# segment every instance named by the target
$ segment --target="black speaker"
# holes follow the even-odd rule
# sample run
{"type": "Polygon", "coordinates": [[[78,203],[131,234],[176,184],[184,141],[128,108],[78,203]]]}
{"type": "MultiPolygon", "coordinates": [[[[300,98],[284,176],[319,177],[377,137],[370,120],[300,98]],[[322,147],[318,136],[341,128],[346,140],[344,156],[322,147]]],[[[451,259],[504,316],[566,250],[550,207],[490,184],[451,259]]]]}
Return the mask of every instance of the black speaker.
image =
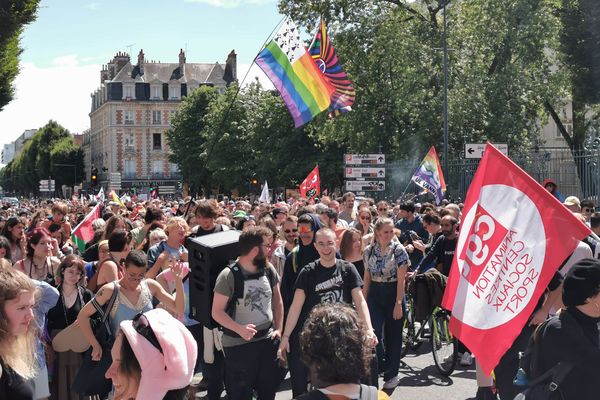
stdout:
{"type": "Polygon", "coordinates": [[[211,316],[214,286],[219,273],[239,256],[239,240],[240,232],[235,230],[229,230],[193,238],[187,238],[185,245],[188,251],[189,263],[191,271],[189,281],[189,300],[191,317],[209,328],[215,328],[215,323],[211,316]]]}

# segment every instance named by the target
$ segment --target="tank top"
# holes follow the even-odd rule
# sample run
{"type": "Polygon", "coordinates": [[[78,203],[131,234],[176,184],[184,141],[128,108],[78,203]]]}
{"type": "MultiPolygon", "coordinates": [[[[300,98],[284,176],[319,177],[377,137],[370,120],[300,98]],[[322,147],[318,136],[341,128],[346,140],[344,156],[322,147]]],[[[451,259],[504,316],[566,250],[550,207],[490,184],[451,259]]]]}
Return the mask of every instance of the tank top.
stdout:
{"type": "Polygon", "coordinates": [[[0,357],[0,365],[2,368],[2,375],[0,378],[0,399],[21,400],[34,400],[34,388],[33,381],[25,379],[4,363],[0,357]]]}
{"type": "Polygon", "coordinates": [[[152,301],[153,297],[145,279],[140,282],[141,290],[137,303],[138,304],[132,304],[128,298],[124,294],[121,289],[118,281],[115,281],[115,286],[118,291],[118,295],[115,301],[115,303],[110,313],[110,325],[115,335],[118,331],[121,322],[125,320],[131,320],[139,313],[151,310],[153,307],[152,301]]]}

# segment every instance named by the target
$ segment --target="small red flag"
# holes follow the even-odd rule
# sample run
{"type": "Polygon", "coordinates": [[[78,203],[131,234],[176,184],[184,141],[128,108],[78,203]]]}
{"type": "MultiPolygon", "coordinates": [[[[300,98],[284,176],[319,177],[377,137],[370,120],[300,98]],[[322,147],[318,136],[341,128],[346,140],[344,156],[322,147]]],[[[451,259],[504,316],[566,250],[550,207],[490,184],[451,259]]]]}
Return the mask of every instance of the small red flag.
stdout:
{"type": "Polygon", "coordinates": [[[589,229],[536,181],[493,146],[488,144],[466,198],[458,241],[450,274],[442,305],[452,312],[450,330],[475,356],[486,375],[491,372],[527,322],[541,296],[560,265],[575,249],[579,241],[591,233],[589,229]]]}
{"type": "Polygon", "coordinates": [[[300,188],[300,193],[303,198],[312,199],[320,194],[320,177],[319,175],[318,164],[308,175],[305,179],[301,184],[299,190],[300,188]]]}

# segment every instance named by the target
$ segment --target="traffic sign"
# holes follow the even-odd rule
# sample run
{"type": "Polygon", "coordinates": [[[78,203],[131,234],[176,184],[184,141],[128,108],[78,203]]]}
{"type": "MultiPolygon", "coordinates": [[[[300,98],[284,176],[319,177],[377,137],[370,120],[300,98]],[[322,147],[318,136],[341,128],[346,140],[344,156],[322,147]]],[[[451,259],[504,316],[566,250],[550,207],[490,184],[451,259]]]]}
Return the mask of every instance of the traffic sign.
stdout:
{"type": "Polygon", "coordinates": [[[385,154],[345,154],[344,160],[346,165],[385,165],[385,154]]]}
{"type": "Polygon", "coordinates": [[[40,180],[39,183],[39,191],[42,192],[54,192],[55,190],[55,180],[40,180]]]}
{"type": "Polygon", "coordinates": [[[347,180],[345,181],[346,191],[385,191],[385,181],[361,180],[351,181],[347,180]]]}
{"type": "MultiPolygon", "coordinates": [[[[486,143],[466,143],[465,146],[465,159],[481,159],[483,155],[485,149],[486,143]]],[[[508,144],[504,143],[494,143],[493,145],[502,153],[508,157],[508,144]]]]}
{"type": "Polygon", "coordinates": [[[109,189],[114,190],[119,190],[122,188],[121,185],[121,173],[119,172],[111,172],[109,175],[109,189]]]}
{"type": "Polygon", "coordinates": [[[366,168],[346,167],[345,170],[345,178],[385,178],[385,168],[365,167],[366,168]]]}

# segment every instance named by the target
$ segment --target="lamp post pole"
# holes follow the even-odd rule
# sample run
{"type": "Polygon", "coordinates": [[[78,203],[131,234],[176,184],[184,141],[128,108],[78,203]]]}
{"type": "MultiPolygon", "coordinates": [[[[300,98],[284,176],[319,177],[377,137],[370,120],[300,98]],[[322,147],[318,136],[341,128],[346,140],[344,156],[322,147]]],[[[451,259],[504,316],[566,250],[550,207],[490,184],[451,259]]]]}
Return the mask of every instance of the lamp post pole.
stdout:
{"type": "Polygon", "coordinates": [[[443,127],[444,149],[444,172],[447,177],[449,177],[448,164],[448,56],[447,33],[447,22],[446,13],[449,0],[444,0],[443,9],[443,41],[444,63],[443,67],[444,71],[444,90],[443,113],[443,127]]]}

